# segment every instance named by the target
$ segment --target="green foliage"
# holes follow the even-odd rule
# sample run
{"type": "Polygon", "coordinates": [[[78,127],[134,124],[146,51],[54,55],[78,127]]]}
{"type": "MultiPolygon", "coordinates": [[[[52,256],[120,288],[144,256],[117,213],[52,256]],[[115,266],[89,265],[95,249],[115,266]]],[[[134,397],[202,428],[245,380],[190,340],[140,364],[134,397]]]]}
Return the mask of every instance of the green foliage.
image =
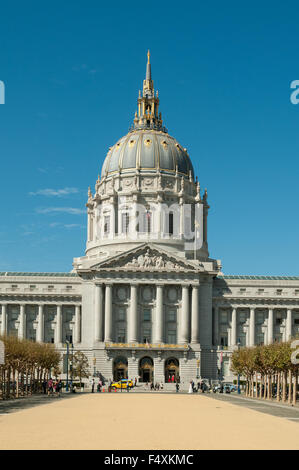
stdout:
{"type": "Polygon", "coordinates": [[[249,348],[245,347],[233,352],[231,363],[231,370],[236,373],[250,378],[255,372],[260,373],[263,375],[287,371],[291,369],[294,371],[299,370],[299,366],[291,363],[291,355],[292,351],[291,346],[291,342],[284,342],[280,343],[277,343],[249,348]]]}

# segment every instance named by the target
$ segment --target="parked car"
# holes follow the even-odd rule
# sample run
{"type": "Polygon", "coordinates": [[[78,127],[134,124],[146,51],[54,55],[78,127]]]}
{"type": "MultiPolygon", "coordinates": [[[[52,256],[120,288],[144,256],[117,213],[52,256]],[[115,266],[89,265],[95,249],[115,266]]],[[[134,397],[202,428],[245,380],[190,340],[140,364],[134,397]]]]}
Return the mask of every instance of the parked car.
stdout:
{"type": "Polygon", "coordinates": [[[123,379],[117,382],[113,382],[111,385],[111,388],[114,389],[123,389],[132,388],[133,386],[133,380],[123,379]]]}
{"type": "Polygon", "coordinates": [[[231,383],[223,383],[224,388],[225,387],[228,387],[230,391],[230,392],[234,392],[237,391],[237,386],[231,383]]]}

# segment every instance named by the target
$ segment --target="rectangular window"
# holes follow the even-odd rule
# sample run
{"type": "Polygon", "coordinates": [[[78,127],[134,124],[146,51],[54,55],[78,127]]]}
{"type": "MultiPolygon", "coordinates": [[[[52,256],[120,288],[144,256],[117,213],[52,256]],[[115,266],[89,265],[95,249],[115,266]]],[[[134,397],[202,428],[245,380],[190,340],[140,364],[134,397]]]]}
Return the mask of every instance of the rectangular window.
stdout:
{"type": "Polygon", "coordinates": [[[151,319],[151,313],[150,309],[144,309],[143,312],[143,321],[150,321],[151,319]]]}
{"type": "Polygon", "coordinates": [[[122,308],[118,310],[118,320],[120,321],[124,321],[125,319],[125,309],[122,308]]]}
{"type": "Polygon", "coordinates": [[[221,346],[225,347],[228,346],[228,339],[227,335],[224,336],[223,334],[220,339],[220,342],[221,346]]]}
{"type": "Polygon", "coordinates": [[[144,327],[143,330],[143,343],[150,343],[151,341],[151,329],[148,327],[144,327]]]}
{"type": "Polygon", "coordinates": [[[220,323],[222,324],[226,324],[228,321],[228,313],[225,311],[221,311],[220,314],[220,323]]]}
{"type": "Polygon", "coordinates": [[[167,343],[170,344],[176,344],[176,331],[174,330],[169,330],[168,332],[167,343]]]}
{"type": "Polygon", "coordinates": [[[244,334],[240,334],[238,340],[240,344],[241,347],[246,346],[246,335],[244,334]]]}
{"type": "Polygon", "coordinates": [[[117,340],[118,343],[125,343],[125,328],[122,327],[118,329],[117,340]]]}
{"type": "Polygon", "coordinates": [[[246,322],[246,313],[244,312],[239,312],[239,323],[242,324],[246,322]]]}
{"type": "Polygon", "coordinates": [[[173,223],[174,219],[174,215],[173,212],[170,212],[168,217],[169,227],[169,235],[173,235],[174,231],[174,227],[173,223]]]}
{"type": "Polygon", "coordinates": [[[31,291],[35,290],[36,286],[37,285],[30,285],[30,289],[31,291]]]}
{"type": "Polygon", "coordinates": [[[146,213],[144,215],[144,223],[145,233],[150,233],[151,231],[151,213],[150,211],[146,211],[146,213]]]}
{"type": "Polygon", "coordinates": [[[53,290],[54,288],[54,286],[53,285],[49,285],[48,288],[48,290],[53,290]]]}
{"type": "Polygon", "coordinates": [[[277,295],[281,295],[283,290],[281,289],[277,289],[276,291],[277,295]]]}
{"type": "Polygon", "coordinates": [[[264,313],[262,312],[257,312],[257,324],[263,324],[264,322],[264,313]]]}
{"type": "Polygon", "coordinates": [[[128,233],[129,229],[129,213],[125,212],[123,213],[122,214],[122,233],[128,233]]]}
{"type": "Polygon", "coordinates": [[[106,234],[110,233],[110,216],[104,216],[104,234],[106,234]]]}
{"type": "Polygon", "coordinates": [[[171,322],[176,322],[176,311],[174,310],[169,310],[168,313],[168,321],[171,322]]]}

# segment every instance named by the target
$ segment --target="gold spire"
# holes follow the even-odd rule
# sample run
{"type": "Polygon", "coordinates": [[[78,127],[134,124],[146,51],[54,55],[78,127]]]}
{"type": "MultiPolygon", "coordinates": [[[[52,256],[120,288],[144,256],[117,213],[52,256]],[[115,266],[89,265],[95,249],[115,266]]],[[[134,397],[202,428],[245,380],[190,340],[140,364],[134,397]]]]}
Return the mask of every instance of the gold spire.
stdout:
{"type": "Polygon", "coordinates": [[[150,50],[148,50],[147,54],[148,60],[148,64],[150,64],[150,50]]]}

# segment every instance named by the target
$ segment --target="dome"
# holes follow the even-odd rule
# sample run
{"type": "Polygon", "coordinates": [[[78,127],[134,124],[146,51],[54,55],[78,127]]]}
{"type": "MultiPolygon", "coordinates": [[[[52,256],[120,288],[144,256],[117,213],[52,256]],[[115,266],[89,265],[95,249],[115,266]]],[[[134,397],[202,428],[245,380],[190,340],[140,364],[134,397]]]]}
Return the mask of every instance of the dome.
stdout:
{"type": "Polygon", "coordinates": [[[159,169],[163,173],[175,173],[177,169],[179,174],[189,177],[190,171],[194,179],[194,173],[192,164],[188,154],[175,139],[165,132],[157,130],[141,129],[137,129],[130,132],[119,140],[114,146],[110,148],[103,165],[101,175],[104,177],[119,171],[129,173],[137,169],[141,171],[151,172],[155,172],[159,169]]]}

